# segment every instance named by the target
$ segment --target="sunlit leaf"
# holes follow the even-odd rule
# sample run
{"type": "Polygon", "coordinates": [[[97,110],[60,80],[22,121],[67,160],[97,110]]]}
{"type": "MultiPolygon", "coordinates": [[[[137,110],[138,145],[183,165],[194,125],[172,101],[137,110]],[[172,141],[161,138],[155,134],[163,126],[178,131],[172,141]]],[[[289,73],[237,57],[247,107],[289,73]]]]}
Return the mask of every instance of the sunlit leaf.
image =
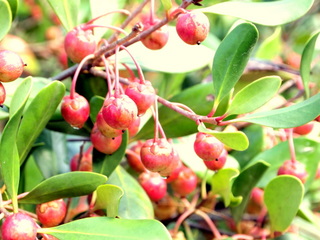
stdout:
{"type": "Polygon", "coordinates": [[[19,3],[19,1],[17,0],[7,0],[10,6],[11,11],[12,15],[12,19],[13,21],[15,17],[18,9],[19,3]]]}
{"type": "Polygon", "coordinates": [[[8,1],[2,0],[0,0],[0,13],[1,17],[0,20],[0,27],[1,25],[0,32],[0,40],[8,33],[11,27],[12,15],[12,13],[8,1]]]}
{"type": "Polygon", "coordinates": [[[171,9],[172,7],[172,1],[170,0],[161,0],[161,1],[163,5],[165,10],[167,11],[171,9]]]}
{"type": "Polygon", "coordinates": [[[277,27],[272,35],[265,39],[259,47],[255,55],[256,58],[271,60],[280,55],[280,52],[282,48],[281,29],[281,27],[277,27]]]}
{"type": "Polygon", "coordinates": [[[90,99],[90,118],[92,122],[95,122],[96,120],[96,118],[102,106],[103,106],[104,98],[99,96],[95,96],[90,99]]]}

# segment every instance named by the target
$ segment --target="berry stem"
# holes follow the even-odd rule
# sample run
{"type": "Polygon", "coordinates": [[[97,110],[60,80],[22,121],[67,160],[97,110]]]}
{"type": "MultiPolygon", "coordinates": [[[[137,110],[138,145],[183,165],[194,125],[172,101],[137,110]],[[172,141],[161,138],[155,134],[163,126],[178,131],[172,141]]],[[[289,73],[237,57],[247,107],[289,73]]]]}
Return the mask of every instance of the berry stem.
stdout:
{"type": "Polygon", "coordinates": [[[115,52],[115,84],[114,88],[115,88],[114,96],[117,97],[118,97],[120,93],[119,90],[119,77],[118,62],[118,57],[120,46],[117,46],[115,52]]]}
{"type": "Polygon", "coordinates": [[[105,13],[90,20],[85,24],[91,24],[95,21],[110,14],[116,13],[120,13],[130,16],[131,13],[127,10],[123,9],[119,9],[115,10],[105,13]]]}
{"type": "Polygon", "coordinates": [[[210,228],[215,237],[214,239],[221,239],[222,237],[220,233],[217,228],[213,222],[208,216],[207,214],[202,211],[198,209],[196,211],[195,209],[195,214],[196,214],[202,217],[206,222],[210,228]]]}
{"type": "Polygon", "coordinates": [[[126,69],[128,72],[130,76],[130,81],[134,81],[135,77],[135,75],[131,68],[129,68],[129,66],[127,64],[123,63],[121,63],[126,69]]]}
{"type": "Polygon", "coordinates": [[[154,14],[155,10],[154,12],[155,3],[154,0],[150,0],[150,24],[153,25],[154,21],[154,14]]]}
{"type": "Polygon", "coordinates": [[[155,97],[154,108],[154,115],[153,113],[154,117],[155,124],[154,133],[154,141],[155,143],[158,139],[159,135],[158,136],[159,132],[159,126],[158,111],[157,96],[155,97]]]}
{"type": "Polygon", "coordinates": [[[289,128],[291,129],[288,129],[288,141],[289,147],[291,158],[291,160],[293,163],[296,162],[296,156],[294,143],[293,138],[293,128],[289,128]]]}
{"type": "Polygon", "coordinates": [[[111,29],[115,31],[117,31],[124,34],[126,36],[128,36],[128,33],[124,30],[118,27],[107,25],[103,25],[89,24],[91,25],[87,25],[81,29],[84,30],[88,30],[98,27],[104,28],[111,29]]]}
{"type": "Polygon", "coordinates": [[[207,192],[206,185],[208,173],[208,169],[207,168],[204,174],[203,178],[201,182],[201,195],[202,199],[206,199],[207,197],[207,192]]]}
{"type": "Polygon", "coordinates": [[[104,63],[105,67],[106,77],[108,88],[108,92],[106,97],[105,98],[105,102],[112,94],[111,95],[113,87],[112,85],[112,82],[109,70],[109,66],[108,62],[104,56],[102,56],[102,59],[104,63]]]}

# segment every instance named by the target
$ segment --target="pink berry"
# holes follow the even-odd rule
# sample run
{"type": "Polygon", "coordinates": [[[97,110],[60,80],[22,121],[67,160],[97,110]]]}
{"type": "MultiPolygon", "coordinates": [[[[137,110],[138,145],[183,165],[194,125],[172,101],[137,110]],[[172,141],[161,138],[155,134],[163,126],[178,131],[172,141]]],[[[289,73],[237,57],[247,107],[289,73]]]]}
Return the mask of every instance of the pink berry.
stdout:
{"type": "Polygon", "coordinates": [[[224,148],[224,144],[218,140],[218,139],[211,135],[206,133],[198,132],[196,136],[196,139],[194,143],[194,150],[197,155],[202,159],[205,161],[214,161],[219,158],[224,148]]]}
{"type": "Polygon", "coordinates": [[[2,239],[5,240],[35,240],[37,235],[37,227],[35,222],[32,218],[25,214],[18,212],[20,213],[15,213],[5,218],[5,219],[1,227],[1,231],[2,239]]]}
{"type": "Polygon", "coordinates": [[[295,127],[293,128],[293,132],[300,135],[306,135],[310,133],[313,129],[314,125],[314,122],[310,122],[301,126],[295,127]]]}
{"type": "Polygon", "coordinates": [[[206,15],[203,13],[199,11],[193,11],[182,14],[180,14],[177,19],[176,28],[176,30],[179,36],[182,40],[188,44],[192,45],[199,44],[206,39],[207,36],[209,31],[210,25],[209,21],[206,15]]]}
{"type": "Polygon", "coordinates": [[[147,172],[143,172],[139,175],[138,180],[143,189],[144,189],[149,197],[152,201],[158,201],[164,197],[167,193],[167,184],[163,178],[161,177],[159,173],[152,172],[146,171],[147,172]]]}
{"type": "Polygon", "coordinates": [[[146,169],[141,160],[140,153],[142,147],[144,143],[142,141],[138,141],[135,145],[131,146],[129,150],[127,151],[126,152],[126,158],[129,165],[132,169],[139,173],[146,171],[146,169]]]}
{"type": "Polygon", "coordinates": [[[305,183],[308,176],[308,174],[307,172],[304,164],[298,161],[294,160],[286,160],[278,170],[278,175],[292,175],[298,178],[303,182],[301,183],[305,183]]]}
{"type": "Polygon", "coordinates": [[[36,212],[38,219],[42,224],[45,227],[53,227],[58,225],[62,222],[66,215],[67,209],[66,203],[62,199],[58,199],[46,203],[38,204],[36,207],[36,212]]]}
{"type": "Polygon", "coordinates": [[[97,116],[96,120],[96,124],[98,128],[103,135],[107,137],[112,138],[116,137],[122,134],[123,134],[123,132],[122,130],[113,128],[109,125],[107,123],[104,119],[103,116],[102,111],[100,111],[97,116]]]}
{"type": "Polygon", "coordinates": [[[105,103],[105,105],[102,110],[103,117],[107,124],[113,128],[122,130],[126,129],[136,120],[138,111],[135,102],[126,95],[121,95],[117,97],[110,97],[105,103]]]}
{"type": "Polygon", "coordinates": [[[80,155],[79,153],[74,155],[71,160],[70,163],[70,170],[73,171],[92,171],[92,154],[90,153],[86,153],[86,152],[82,154],[82,158],[80,160],[80,155]]]}
{"type": "Polygon", "coordinates": [[[71,98],[71,96],[65,96],[62,103],[61,108],[61,113],[66,122],[68,122],[72,127],[77,128],[82,128],[84,124],[87,120],[89,117],[90,111],[90,107],[88,102],[87,99],[80,95],[76,93],[75,92],[74,98],[71,98]]]}
{"type": "Polygon", "coordinates": [[[85,25],[81,25],[68,32],[67,34],[64,41],[64,47],[68,57],[75,63],[80,63],[83,58],[90,54],[92,54],[95,52],[97,44],[96,43],[95,36],[94,38],[92,29],[85,29],[85,25]]]}
{"type": "Polygon", "coordinates": [[[3,105],[4,101],[5,103],[6,96],[6,92],[4,87],[2,83],[0,81],[0,105],[3,105]]]}
{"type": "Polygon", "coordinates": [[[185,166],[183,166],[179,173],[178,178],[171,182],[171,184],[172,188],[175,194],[180,195],[178,196],[184,197],[188,195],[193,192],[196,188],[198,180],[196,174],[189,168],[185,166]]]}
{"type": "Polygon", "coordinates": [[[140,128],[140,126],[141,118],[139,117],[137,117],[133,123],[128,127],[129,137],[131,138],[135,136],[138,132],[140,128]]]}
{"type": "Polygon", "coordinates": [[[252,201],[256,203],[256,204],[263,205],[264,203],[263,197],[264,195],[264,190],[260,188],[256,187],[252,189],[251,196],[252,201]]]}
{"type": "Polygon", "coordinates": [[[209,161],[204,160],[204,163],[208,169],[215,171],[219,170],[219,169],[223,168],[224,164],[225,165],[227,158],[228,153],[224,148],[222,152],[220,155],[217,159],[209,161]]]}
{"type": "Polygon", "coordinates": [[[10,82],[15,80],[20,77],[23,72],[23,69],[25,65],[19,55],[14,52],[7,50],[0,50],[0,81],[3,82],[10,82]]]}

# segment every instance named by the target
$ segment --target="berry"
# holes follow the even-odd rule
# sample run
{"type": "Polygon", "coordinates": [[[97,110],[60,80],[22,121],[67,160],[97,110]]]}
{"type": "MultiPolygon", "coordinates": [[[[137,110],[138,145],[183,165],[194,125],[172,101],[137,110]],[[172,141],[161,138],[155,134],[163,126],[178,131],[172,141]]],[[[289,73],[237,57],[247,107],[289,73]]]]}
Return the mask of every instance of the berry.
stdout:
{"type": "Polygon", "coordinates": [[[105,105],[102,110],[103,117],[107,124],[111,126],[112,128],[119,129],[123,130],[126,129],[136,120],[138,111],[135,102],[126,95],[121,95],[117,97],[110,97],[110,98],[106,100],[105,105]]]}
{"type": "Polygon", "coordinates": [[[97,46],[95,38],[92,29],[89,29],[85,28],[85,25],[81,25],[68,32],[67,34],[64,41],[64,47],[68,57],[75,63],[80,63],[83,58],[90,54],[93,54],[95,51],[97,46]]]}
{"type": "Polygon", "coordinates": [[[67,209],[66,203],[62,199],[58,199],[46,203],[38,204],[36,207],[36,214],[38,218],[38,219],[44,227],[53,227],[58,225],[62,222],[66,215],[67,209]]]}
{"type": "Polygon", "coordinates": [[[204,160],[205,161],[216,161],[219,157],[224,149],[224,144],[218,140],[218,139],[211,135],[206,133],[198,132],[196,136],[196,139],[194,143],[194,150],[198,156],[204,160]]]}
{"type": "Polygon", "coordinates": [[[158,139],[150,139],[146,141],[142,147],[140,152],[141,160],[143,164],[149,171],[156,172],[160,173],[161,176],[169,176],[172,172],[180,163],[180,159],[177,153],[173,148],[171,144],[164,138],[160,138],[158,139]]]}
{"type": "Polygon", "coordinates": [[[161,199],[153,204],[154,210],[154,212],[156,219],[161,221],[175,217],[178,213],[178,203],[168,194],[161,199]]]}
{"type": "Polygon", "coordinates": [[[4,105],[3,104],[6,98],[6,92],[4,87],[2,83],[0,81],[0,105],[4,105]]]}
{"type": "Polygon", "coordinates": [[[306,172],[305,165],[302,163],[298,161],[294,160],[286,160],[278,170],[278,175],[292,175],[298,178],[303,182],[301,183],[305,183],[306,179],[307,179],[308,173],[306,172]]]}
{"type": "Polygon", "coordinates": [[[20,77],[23,72],[23,69],[25,65],[19,55],[14,52],[7,50],[0,50],[0,81],[3,82],[10,82],[15,80],[20,77]]]}
{"type": "Polygon", "coordinates": [[[196,188],[198,180],[196,174],[189,168],[185,166],[183,166],[178,175],[177,179],[176,179],[170,183],[175,194],[180,195],[178,196],[184,197],[188,195],[193,192],[196,188]]]}
{"type": "Polygon", "coordinates": [[[210,161],[208,161],[204,160],[204,163],[208,169],[215,171],[219,170],[219,169],[223,168],[224,164],[225,165],[227,158],[228,153],[224,148],[222,152],[220,155],[217,159],[210,161]]]}
{"type": "Polygon", "coordinates": [[[65,96],[62,103],[61,108],[61,113],[66,122],[68,122],[72,127],[77,128],[82,128],[84,124],[89,117],[90,111],[90,107],[88,102],[87,99],[80,95],[76,93],[75,92],[74,98],[71,98],[71,96],[65,96]]]}
{"type": "Polygon", "coordinates": [[[139,175],[138,180],[140,184],[147,194],[152,201],[158,201],[164,197],[167,193],[167,184],[163,178],[161,177],[159,173],[152,172],[146,171],[147,172],[143,172],[139,175]]]}
{"type": "Polygon", "coordinates": [[[131,146],[131,148],[126,153],[126,158],[129,165],[132,169],[139,173],[146,171],[146,169],[144,165],[142,164],[140,154],[141,149],[144,143],[140,141],[138,141],[135,145],[131,146]]]}
{"type": "Polygon", "coordinates": [[[122,134],[123,134],[123,132],[122,130],[113,128],[109,125],[107,123],[104,119],[103,116],[102,111],[100,111],[97,116],[96,120],[96,124],[98,128],[103,135],[107,137],[112,138],[116,137],[122,134]]]}
{"type": "Polygon", "coordinates": [[[92,155],[89,151],[89,153],[86,153],[86,152],[82,154],[82,158],[80,160],[80,154],[75,154],[72,158],[70,162],[70,170],[73,171],[92,171],[92,155]]]}
{"type": "Polygon", "coordinates": [[[20,213],[15,213],[5,218],[5,219],[1,227],[1,231],[2,239],[5,240],[32,240],[36,239],[37,233],[37,227],[35,222],[32,218],[25,214],[18,212],[20,213]]]}
{"type": "MultiPolygon", "coordinates": [[[[165,25],[160,28],[154,31],[150,34],[141,40],[144,46],[152,50],[158,50],[164,47],[168,41],[169,35],[168,29],[166,25],[165,25]]],[[[141,22],[144,26],[144,31],[148,30],[149,29],[160,22],[160,19],[154,18],[150,19],[150,15],[143,15],[141,19],[141,22]]]]}
{"type": "Polygon", "coordinates": [[[140,124],[141,120],[140,117],[137,117],[133,123],[128,127],[129,137],[131,138],[135,136],[138,132],[140,128],[140,124]]]}
{"type": "Polygon", "coordinates": [[[209,31],[210,25],[209,21],[206,15],[203,13],[199,11],[193,11],[182,14],[180,14],[177,19],[176,30],[180,38],[186,43],[192,45],[199,44],[206,39],[207,36],[209,31]]]}
{"type": "Polygon", "coordinates": [[[310,122],[301,126],[295,127],[293,128],[293,132],[300,135],[306,135],[310,133],[313,129],[314,125],[314,122],[310,122]]]}
{"type": "Polygon", "coordinates": [[[138,110],[138,115],[141,116],[154,104],[155,98],[155,91],[153,87],[152,86],[150,81],[145,81],[145,83],[133,82],[126,88],[125,93],[128,96],[136,103],[138,110]]]}
{"type": "Polygon", "coordinates": [[[91,132],[90,138],[93,145],[97,150],[105,154],[111,154],[115,152],[120,147],[122,140],[122,135],[120,135],[114,138],[105,137],[99,130],[95,124],[91,132]]]}

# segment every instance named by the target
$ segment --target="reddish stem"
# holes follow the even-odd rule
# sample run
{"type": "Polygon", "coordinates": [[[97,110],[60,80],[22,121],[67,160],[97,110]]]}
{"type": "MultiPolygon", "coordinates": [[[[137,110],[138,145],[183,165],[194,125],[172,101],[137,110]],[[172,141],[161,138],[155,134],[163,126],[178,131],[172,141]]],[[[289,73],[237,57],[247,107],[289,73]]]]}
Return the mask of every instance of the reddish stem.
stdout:
{"type": "Polygon", "coordinates": [[[155,3],[154,0],[150,0],[150,24],[153,25],[154,21],[154,11],[155,13],[154,9],[155,5],[154,7],[155,3]]]}
{"type": "Polygon", "coordinates": [[[135,77],[135,75],[131,68],[129,68],[129,66],[127,64],[123,63],[121,63],[126,69],[128,72],[130,76],[131,81],[134,81],[135,77]]]}
{"type": "Polygon", "coordinates": [[[208,216],[207,214],[198,209],[195,212],[195,213],[203,218],[206,222],[210,228],[215,237],[215,239],[221,239],[222,237],[220,233],[213,222],[208,216]]]}
{"type": "Polygon", "coordinates": [[[112,94],[111,95],[112,89],[112,82],[109,70],[109,65],[105,57],[103,56],[102,55],[102,59],[103,61],[105,66],[106,76],[107,83],[108,87],[108,92],[106,97],[105,98],[105,103],[106,101],[112,94]]]}
{"type": "Polygon", "coordinates": [[[291,160],[293,163],[296,162],[296,156],[294,143],[293,138],[293,128],[289,128],[291,129],[288,129],[288,141],[289,147],[291,158],[291,160]]]}
{"type": "Polygon", "coordinates": [[[114,10],[101,15],[94,18],[88,21],[86,24],[91,24],[95,21],[101,18],[102,17],[106,16],[110,14],[117,13],[122,13],[126,15],[130,16],[131,13],[127,10],[123,9],[116,9],[118,10],[114,10]]]}
{"type": "Polygon", "coordinates": [[[118,56],[120,47],[118,45],[115,50],[115,91],[114,96],[117,97],[118,97],[120,93],[119,92],[119,77],[118,62],[118,56]]]}
{"type": "Polygon", "coordinates": [[[91,24],[89,25],[84,25],[86,26],[82,27],[82,30],[90,30],[97,27],[105,28],[114,30],[124,34],[126,37],[128,34],[128,33],[122,29],[118,27],[107,25],[101,25],[91,24]]]}

